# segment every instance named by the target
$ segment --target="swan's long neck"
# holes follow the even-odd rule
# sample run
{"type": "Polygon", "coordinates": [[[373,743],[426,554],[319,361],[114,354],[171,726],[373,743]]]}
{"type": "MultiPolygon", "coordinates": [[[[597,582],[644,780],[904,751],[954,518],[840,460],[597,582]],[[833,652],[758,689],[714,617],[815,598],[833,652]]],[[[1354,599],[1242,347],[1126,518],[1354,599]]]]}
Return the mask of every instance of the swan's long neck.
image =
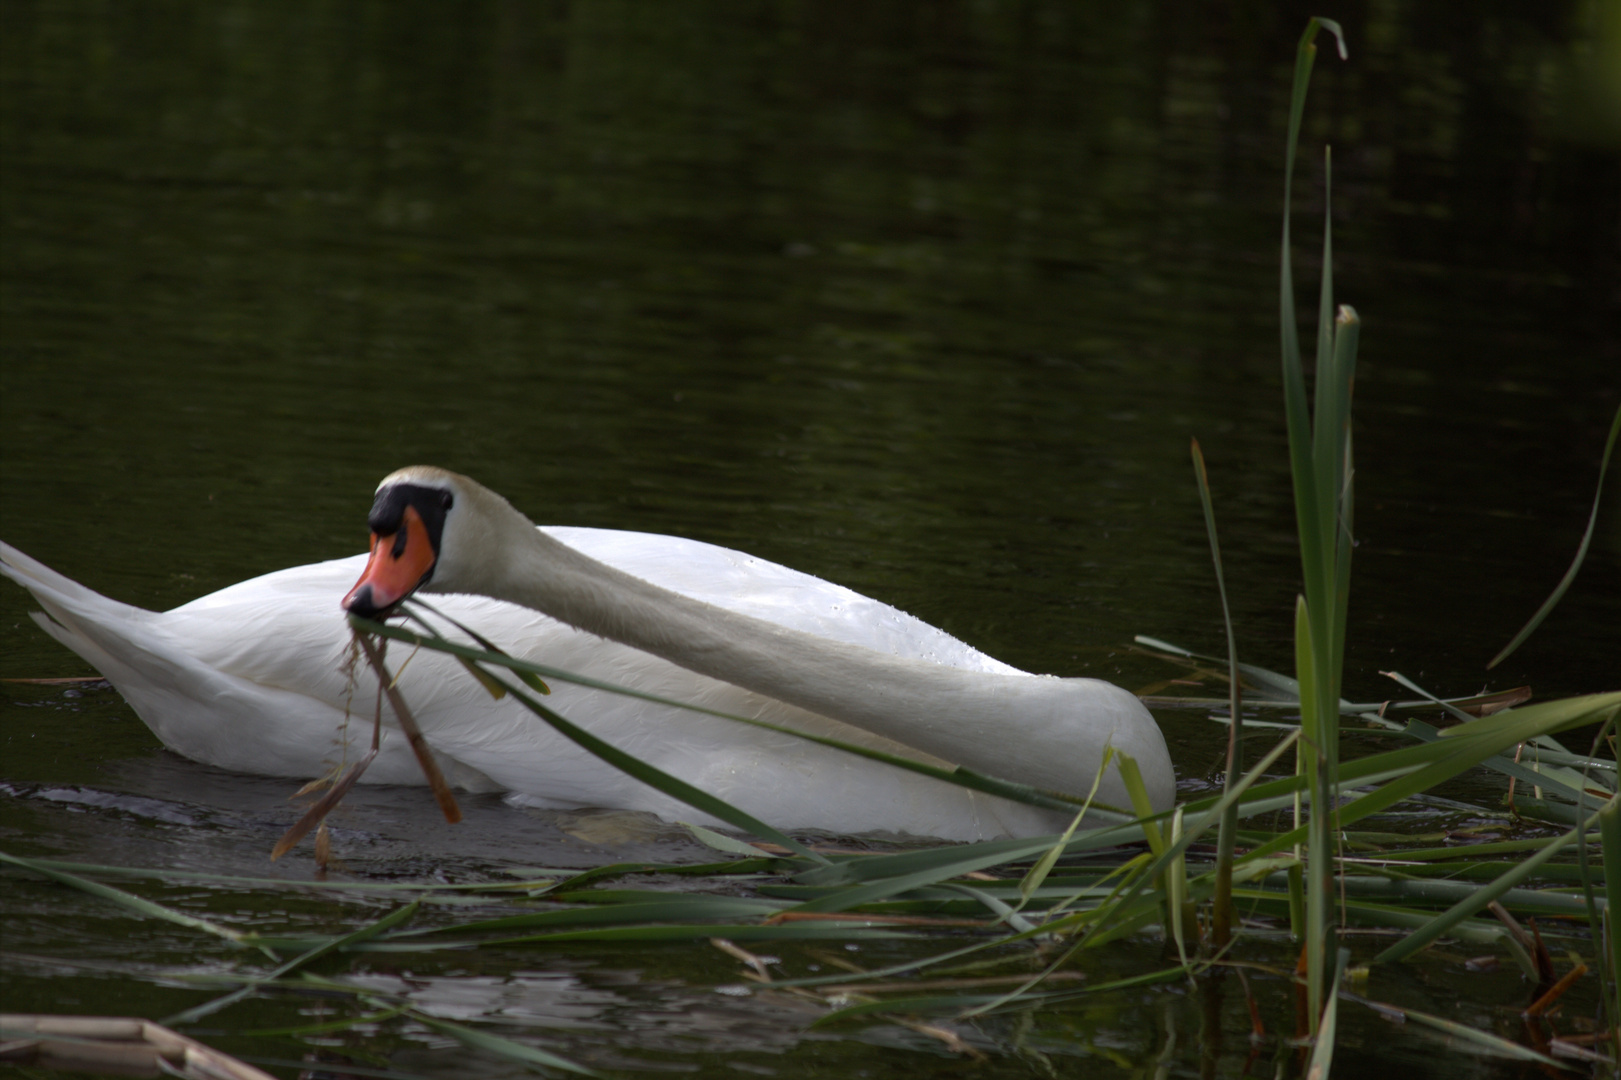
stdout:
{"type": "MultiPolygon", "coordinates": [[[[580,629],[633,646],[688,669],[886,737],[955,764],[1052,789],[1084,792],[1091,786],[1105,740],[1128,752],[1139,753],[1143,722],[1164,754],[1155,724],[1134,696],[1103,682],[980,673],[887,654],[784,627],[683,596],[603,564],[534,529],[525,518],[522,533],[503,528],[500,554],[483,561],[488,583],[478,591],[536,609],[580,629]]],[[[1123,789],[1108,781],[1099,796],[1118,804],[1124,801],[1123,789]]]]}

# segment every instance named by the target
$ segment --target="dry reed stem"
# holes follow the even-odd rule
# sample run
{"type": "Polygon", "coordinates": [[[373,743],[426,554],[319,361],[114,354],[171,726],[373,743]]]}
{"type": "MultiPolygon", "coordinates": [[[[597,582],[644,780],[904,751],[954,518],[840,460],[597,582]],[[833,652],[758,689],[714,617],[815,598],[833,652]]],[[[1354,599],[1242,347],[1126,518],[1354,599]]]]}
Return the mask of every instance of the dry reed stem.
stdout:
{"type": "Polygon", "coordinates": [[[237,1059],[148,1020],[137,1018],[32,1014],[9,1014],[0,1016],[0,1027],[6,1041],[0,1044],[0,1061],[15,1066],[32,1066],[56,1070],[155,1077],[165,1075],[179,1076],[191,1080],[274,1080],[268,1074],[237,1059]]]}
{"type": "Polygon", "coordinates": [[[374,747],[353,766],[284,834],[271,853],[271,860],[275,861],[290,850],[309,832],[322,822],[326,815],[342,800],[377,754],[378,750],[374,747]]]}
{"type": "Polygon", "coordinates": [[[390,678],[378,652],[367,635],[356,635],[369,662],[377,673],[382,687],[395,711],[400,728],[404,732],[447,822],[454,824],[463,818],[448,784],[445,780],[419,727],[399,691],[390,678]]]}

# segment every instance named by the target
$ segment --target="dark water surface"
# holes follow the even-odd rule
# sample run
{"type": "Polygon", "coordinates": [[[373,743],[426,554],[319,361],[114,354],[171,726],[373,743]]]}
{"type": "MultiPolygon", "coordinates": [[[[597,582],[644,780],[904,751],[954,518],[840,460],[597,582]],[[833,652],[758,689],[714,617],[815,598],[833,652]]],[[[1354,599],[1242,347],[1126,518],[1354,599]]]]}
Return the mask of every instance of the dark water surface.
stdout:
{"type": "MultiPolygon", "coordinates": [[[[538,521],[680,534],[747,550],[881,597],[1026,670],[1107,676],[1137,688],[1174,672],[1122,650],[1138,632],[1219,653],[1220,619],[1187,448],[1199,436],[1210,464],[1242,651],[1257,663],[1288,670],[1296,560],[1277,371],[1276,245],[1288,74],[1306,9],[1282,4],[921,3],[112,5],[0,3],[0,536],[108,596],[159,610],[260,572],[360,551],[372,486],[399,464],[433,462],[479,477],[538,521]]],[[[1311,9],[1346,22],[1352,60],[1320,57],[1299,175],[1303,269],[1315,268],[1324,141],[1335,147],[1336,290],[1365,320],[1357,390],[1358,534],[1346,690],[1361,700],[1390,695],[1389,667],[1449,694],[1530,683],[1542,697],[1616,687],[1621,643],[1621,501],[1612,490],[1587,565],[1557,614],[1498,672],[1483,667],[1556,583],[1585,527],[1604,434],[1621,392],[1621,118],[1591,74],[1605,48],[1602,5],[1327,5],[1311,9]]],[[[812,1031],[800,1005],[715,994],[738,965],[704,945],[372,964],[366,977],[450,1018],[520,1023],[599,1068],[797,1076],[928,1075],[953,1067],[930,1038],[884,1024],[812,1031]]],[[[0,839],[8,851],[96,862],[308,878],[306,856],[267,863],[294,784],[220,773],[168,755],[114,693],[5,685],[0,839]]],[[[180,976],[234,966],[238,953],[20,876],[7,881],[6,1008],[164,1015],[203,999],[180,976]]],[[[420,792],[374,789],[352,795],[336,839],[352,875],[417,879],[708,855],[673,827],[520,812],[477,797],[454,832],[420,792]]],[[[1160,989],[969,1030],[994,1058],[977,1075],[1136,1073],[1163,1059],[1173,1074],[1198,1072],[1196,1004],[1160,989]]],[[[1499,1028],[1524,993],[1513,976],[1485,984],[1445,965],[1375,974],[1384,995],[1499,1028]]],[[[246,925],[354,926],[370,903],[172,885],[162,898],[246,925]]],[[[333,1050],[424,1075],[501,1075],[424,1030],[387,1026],[324,1040],[333,1050]]],[[[86,674],[28,621],[25,593],[0,587],[0,676],[86,674]]],[[[319,1019],[322,1006],[277,999],[219,1015],[215,1040],[242,1054],[296,1058],[322,1042],[234,1034],[319,1019]]],[[[1221,732],[1198,712],[1161,714],[1185,789],[1201,791],[1216,772],[1221,732]]],[[[1432,1043],[1361,1016],[1346,1037],[1346,1061],[1435,1064],[1432,1043]]],[[[1158,962],[1148,943],[1096,960],[1098,982],[1158,962]]],[[[1247,1015],[1234,1003],[1224,1072],[1242,1067],[1247,1015]]]]}

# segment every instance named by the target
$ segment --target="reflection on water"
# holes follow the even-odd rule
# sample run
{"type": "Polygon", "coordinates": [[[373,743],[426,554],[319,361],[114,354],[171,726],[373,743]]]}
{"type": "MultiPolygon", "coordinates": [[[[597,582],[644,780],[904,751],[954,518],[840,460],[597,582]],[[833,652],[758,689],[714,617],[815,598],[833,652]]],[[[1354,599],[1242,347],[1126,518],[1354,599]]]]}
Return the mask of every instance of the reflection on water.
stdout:
{"type": "MultiPolygon", "coordinates": [[[[294,798],[299,782],[224,772],[161,751],[111,764],[97,784],[10,784],[3,792],[31,813],[50,819],[39,827],[72,834],[74,857],[80,861],[308,880],[314,867],[309,842],[277,864],[268,863],[269,851],[302,813],[309,800],[294,798]]],[[[612,862],[681,861],[711,854],[683,829],[644,815],[554,811],[511,807],[494,795],[457,794],[464,820],[454,826],[444,822],[427,788],[362,785],[351,792],[328,820],[336,854],[348,872],[393,876],[452,871],[463,876],[488,863],[576,870],[612,862]]]]}
{"type": "MultiPolygon", "coordinates": [[[[1255,661],[1287,669],[1296,564],[1276,386],[1275,221],[1288,68],[1302,15],[1276,6],[827,4],[489,4],[393,4],[121,8],[69,3],[10,6],[0,66],[0,497],[5,539],[109,596],[160,609],[267,570],[359,551],[371,486],[399,464],[428,460],[478,476],[540,521],[676,533],[751,551],[891,602],[1021,668],[1147,683],[1168,673],[1119,649],[1137,632],[1219,652],[1220,626],[1185,448],[1197,434],[1210,461],[1242,648],[1255,661]]],[[[1299,182],[1312,201],[1322,140],[1334,142],[1338,291],[1365,319],[1358,408],[1358,540],[1347,691],[1377,699],[1388,667],[1452,693],[1530,683],[1543,695],[1601,688],[1621,650],[1621,532],[1611,498],[1587,566],[1557,615],[1499,674],[1481,668],[1557,581],[1584,527],[1602,435],[1616,404],[1617,125],[1587,81],[1591,4],[1462,13],[1391,3],[1347,19],[1352,61],[1320,58],[1299,182]]],[[[5,687],[3,846],[91,861],[298,877],[309,863],[262,859],[293,814],[286,784],[218,773],[166,756],[111,694],[5,687]]],[[[704,950],[668,949],[632,959],[595,952],[593,992],[628,995],[591,1021],[669,1037],[627,1036],[643,1068],[710,1063],[734,1039],[764,1048],[740,1064],[801,1076],[908,1064],[939,1045],[898,1027],[806,1034],[799,1014],[707,994],[736,971],[704,950]]],[[[360,790],[335,822],[346,873],[381,878],[708,856],[678,833],[466,799],[466,824],[448,828],[419,792],[360,790]]],[[[177,1011],[199,997],[154,972],[191,968],[194,937],[117,918],[49,886],[9,889],[8,948],[48,957],[104,957],[139,938],[147,975],[113,980],[8,963],[6,1000],[91,1011],[177,1011]]],[[[975,1028],[1009,1076],[1035,1067],[1020,1045],[1124,1069],[1162,1051],[1191,1069],[1195,1011],[1162,994],[1043,1014],[1033,1030],[975,1028]]],[[[0,588],[0,666],[7,677],[84,673],[25,619],[26,598],[0,588]]],[[[1202,715],[1165,713],[1173,754],[1190,791],[1212,776],[1220,742],[1202,715]]],[[[429,1075],[450,1068],[435,1036],[409,1032],[392,1062],[429,1075]]],[[[464,991],[546,998],[518,961],[464,991]]],[[[292,1023],[298,1010],[273,1002],[238,1027],[292,1023]]],[[[601,1035],[578,1035],[570,1052],[612,1055],[601,1035]]],[[[1153,963],[1150,947],[1097,963],[1153,963]]]]}

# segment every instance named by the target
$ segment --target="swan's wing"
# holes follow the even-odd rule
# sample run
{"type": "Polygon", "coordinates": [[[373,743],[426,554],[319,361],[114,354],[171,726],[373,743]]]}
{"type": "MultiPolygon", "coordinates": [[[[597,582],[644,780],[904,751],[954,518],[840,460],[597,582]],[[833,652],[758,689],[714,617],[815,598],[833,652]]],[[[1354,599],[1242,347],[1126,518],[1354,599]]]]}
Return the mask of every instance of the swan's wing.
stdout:
{"type": "Polygon", "coordinates": [[[1005,674],[1022,673],[909,614],[828,581],[738,551],[686,538],[635,532],[546,525],[543,532],[610,566],[681,594],[797,630],[899,656],[925,660],[967,670],[1005,674]]]}

